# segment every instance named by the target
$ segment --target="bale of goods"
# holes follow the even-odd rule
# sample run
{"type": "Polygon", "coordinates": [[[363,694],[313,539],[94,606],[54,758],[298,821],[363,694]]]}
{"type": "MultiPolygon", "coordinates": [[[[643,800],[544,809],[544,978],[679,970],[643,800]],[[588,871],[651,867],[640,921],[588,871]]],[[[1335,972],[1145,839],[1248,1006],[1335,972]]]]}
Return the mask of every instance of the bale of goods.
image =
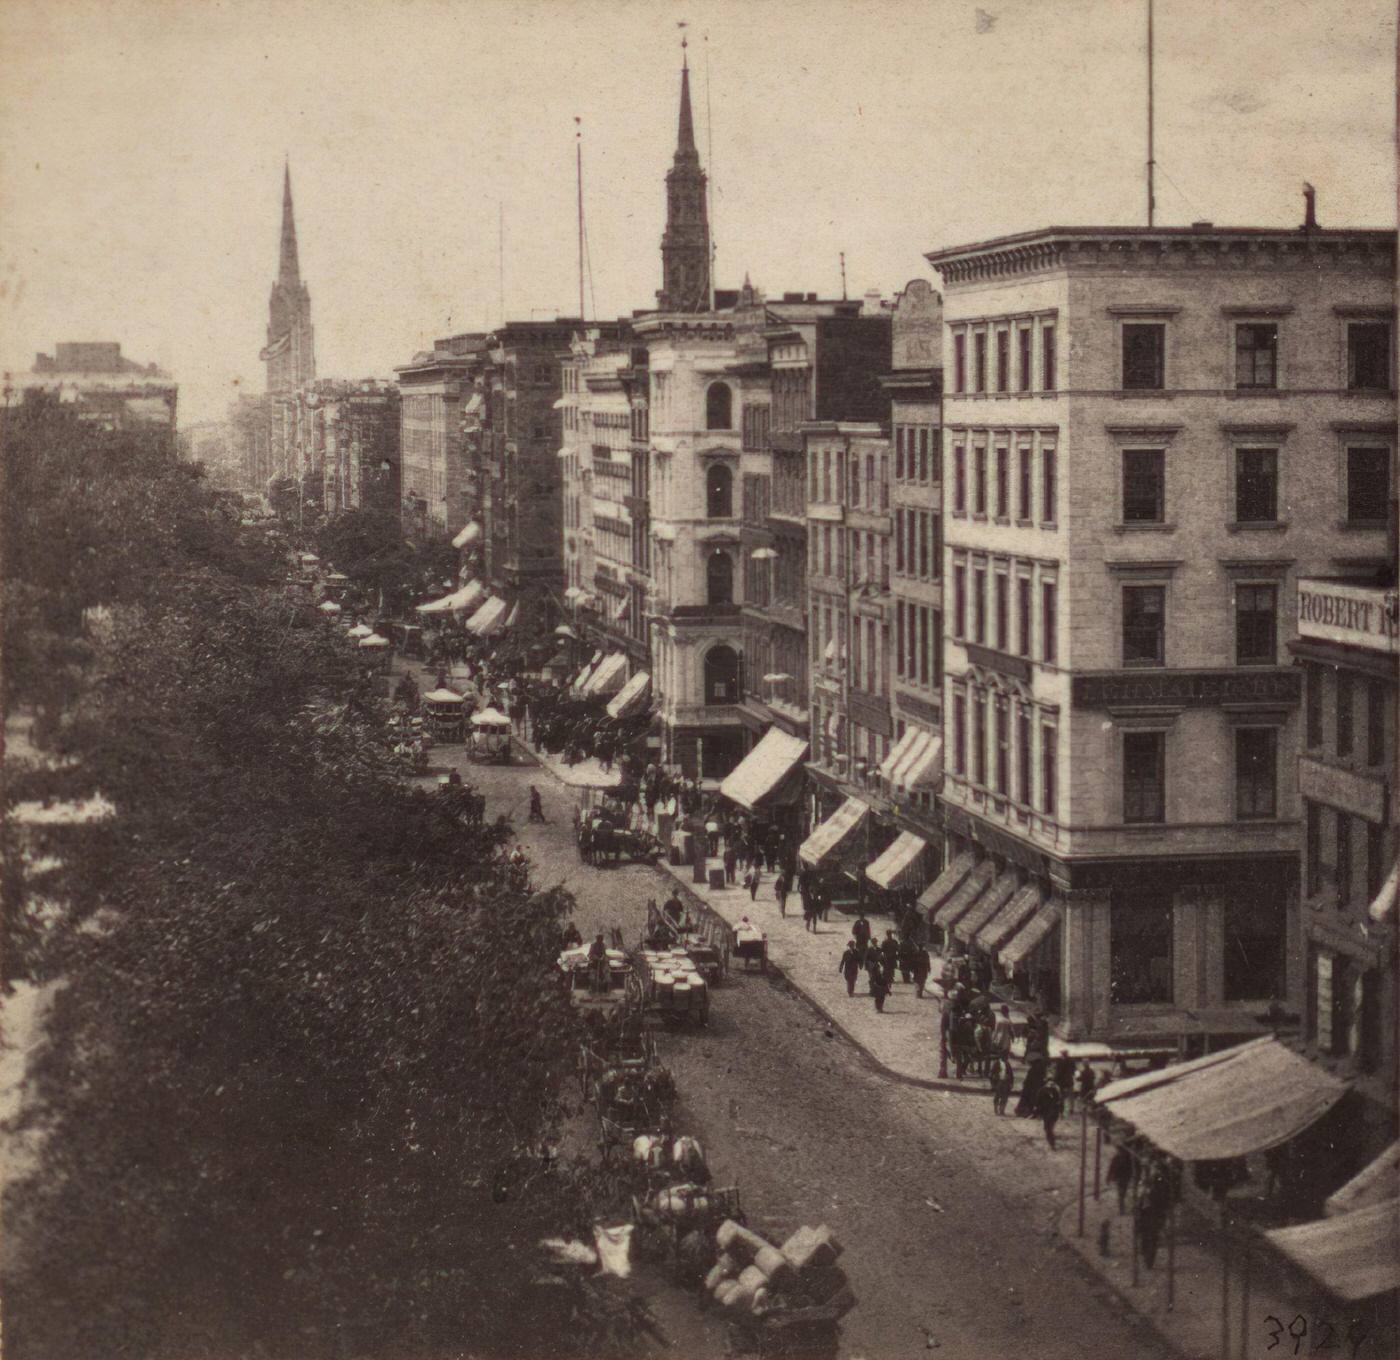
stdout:
{"type": "Polygon", "coordinates": [[[727,1253],[743,1264],[750,1263],[761,1248],[769,1244],[760,1236],[732,1219],[726,1219],[719,1227],[716,1234],[716,1242],[721,1251],[727,1253]]]}
{"type": "Polygon", "coordinates": [[[722,1263],[725,1258],[721,1257],[720,1261],[711,1267],[705,1278],[704,1285],[706,1291],[712,1294],[716,1294],[720,1286],[732,1280],[732,1276],[722,1263]]]}
{"type": "Polygon", "coordinates": [[[731,1279],[722,1281],[713,1292],[715,1302],[725,1309],[731,1309],[736,1306],[736,1300],[741,1292],[736,1281],[731,1279]]]}
{"type": "Polygon", "coordinates": [[[810,1268],[825,1268],[833,1265],[842,1252],[842,1246],[828,1227],[823,1225],[816,1227],[804,1226],[795,1231],[782,1246],[782,1251],[800,1275],[810,1268]]]}
{"type": "Polygon", "coordinates": [[[779,1249],[766,1244],[755,1254],[752,1268],[759,1270],[770,1284],[780,1289],[789,1287],[796,1280],[796,1272],[791,1262],[779,1249]]]}
{"type": "Polygon", "coordinates": [[[768,1287],[768,1279],[756,1265],[748,1265],[740,1274],[737,1281],[741,1289],[751,1296],[758,1290],[768,1287]]]}
{"type": "Polygon", "coordinates": [[[723,1279],[735,1279],[743,1267],[743,1262],[728,1252],[721,1252],[716,1261],[716,1269],[723,1269],[723,1279]]]}
{"type": "Polygon", "coordinates": [[[634,1141],[632,1148],[634,1159],[648,1168],[659,1168],[663,1165],[666,1152],[665,1140],[655,1135],[640,1135],[634,1141]]]}
{"type": "Polygon", "coordinates": [[[761,1316],[769,1310],[771,1297],[769,1288],[765,1286],[756,1289],[749,1306],[749,1310],[753,1316],[757,1317],[761,1316]]]}

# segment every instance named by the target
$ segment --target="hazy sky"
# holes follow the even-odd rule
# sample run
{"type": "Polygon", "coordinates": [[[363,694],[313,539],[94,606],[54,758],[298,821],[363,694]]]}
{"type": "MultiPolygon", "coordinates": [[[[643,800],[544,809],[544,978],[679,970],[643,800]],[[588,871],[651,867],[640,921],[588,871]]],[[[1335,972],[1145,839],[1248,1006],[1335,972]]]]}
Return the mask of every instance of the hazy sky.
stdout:
{"type": "MultiPolygon", "coordinates": [[[[677,20],[688,19],[699,150],[714,178],[719,283],[836,292],[844,249],[851,295],[928,275],[924,250],[1054,223],[1143,223],[1145,0],[712,0],[103,0],[8,0],[0,9],[0,362],[13,370],[62,339],[119,339],[130,356],[167,365],[180,380],[185,421],[220,416],[238,381],[259,392],[267,297],[276,269],[283,153],[291,157],[303,275],[310,288],[321,376],[387,376],[433,337],[498,321],[498,211],[505,209],[505,313],[522,318],[578,310],[573,118],[584,119],[585,193],[592,262],[591,315],[609,316],[651,304],[659,282],[664,176],[674,149],[679,65],[677,20]]],[[[1322,224],[1388,226],[1395,218],[1395,0],[1156,0],[1158,222],[1296,226],[1303,179],[1317,185],[1322,224]]]]}

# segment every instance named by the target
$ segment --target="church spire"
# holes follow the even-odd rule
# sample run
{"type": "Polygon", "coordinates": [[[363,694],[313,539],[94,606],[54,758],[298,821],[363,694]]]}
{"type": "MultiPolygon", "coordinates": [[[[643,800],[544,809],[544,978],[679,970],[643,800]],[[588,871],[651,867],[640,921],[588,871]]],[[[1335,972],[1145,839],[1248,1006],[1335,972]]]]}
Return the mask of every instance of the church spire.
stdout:
{"type": "Polygon", "coordinates": [[[683,62],[676,161],[678,163],[684,158],[692,158],[698,161],[698,152],[694,137],[693,121],[688,74],[688,61],[686,57],[686,40],[682,39],[683,62]]]}
{"type": "Polygon", "coordinates": [[[279,283],[295,287],[300,284],[298,253],[290,177],[289,159],[284,165],[284,188],[280,250],[279,283]]]}
{"type": "Polygon", "coordinates": [[[664,310],[703,312],[709,307],[710,241],[707,208],[706,179],[695,142],[685,38],[681,39],[683,57],[677,146],[671,170],[666,174],[667,220],[661,244],[663,276],[662,287],[657,293],[659,306],[664,310]]]}

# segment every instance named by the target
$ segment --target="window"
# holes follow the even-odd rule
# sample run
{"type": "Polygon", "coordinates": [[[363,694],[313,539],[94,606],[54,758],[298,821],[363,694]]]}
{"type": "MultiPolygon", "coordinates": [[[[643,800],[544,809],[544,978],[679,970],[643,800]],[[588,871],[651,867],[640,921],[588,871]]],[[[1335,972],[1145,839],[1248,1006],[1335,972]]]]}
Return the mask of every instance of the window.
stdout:
{"type": "Polygon", "coordinates": [[[1288,931],[1282,898],[1260,893],[1231,899],[1225,909],[1225,1001],[1266,1001],[1284,997],[1284,949],[1288,931]]]}
{"type": "Polygon", "coordinates": [[[1347,356],[1348,360],[1347,383],[1349,390],[1367,390],[1388,391],[1391,384],[1390,361],[1390,324],[1383,321],[1350,323],[1347,328],[1347,356]]]}
{"type": "Polygon", "coordinates": [[[1387,685],[1379,679],[1371,678],[1367,682],[1367,765],[1377,766],[1385,764],[1385,719],[1387,704],[1387,685]]]}
{"type": "Polygon", "coordinates": [[[974,385],[973,390],[977,393],[986,392],[987,339],[985,331],[979,331],[974,334],[974,368],[973,377],[974,385]]]}
{"type": "Polygon", "coordinates": [[[1353,861],[1351,827],[1351,818],[1344,812],[1338,810],[1335,814],[1336,828],[1336,882],[1338,907],[1344,909],[1351,904],[1353,880],[1353,861]]]}
{"type": "Polygon", "coordinates": [[[1385,829],[1383,825],[1367,821],[1366,826],[1366,902],[1373,902],[1380,891],[1383,875],[1387,870],[1384,854],[1385,829]]]}
{"type": "Polygon", "coordinates": [[[1000,519],[1006,519],[1010,512],[1009,489],[1009,450],[1005,447],[1001,447],[996,450],[996,516],[1000,519]]]}
{"type": "Polygon", "coordinates": [[[1235,327],[1235,386],[1240,389],[1251,388],[1274,389],[1277,385],[1278,327],[1276,323],[1242,323],[1235,327]]]}
{"type": "Polygon", "coordinates": [[[711,649],[704,658],[704,701],[706,705],[730,704],[739,702],[739,658],[737,652],[725,643],[711,649]]]}
{"type": "Polygon", "coordinates": [[[895,444],[896,456],[895,473],[897,481],[905,478],[905,427],[895,427],[895,444]]]}
{"type": "Polygon", "coordinates": [[[1041,735],[1041,772],[1042,810],[1047,817],[1054,818],[1057,814],[1057,729],[1050,725],[1043,725],[1041,735]]]}
{"type": "Polygon", "coordinates": [[[960,332],[953,336],[953,368],[954,392],[959,393],[966,392],[966,335],[960,332]]]}
{"type": "Polygon", "coordinates": [[[925,512],[917,512],[919,553],[919,576],[927,580],[930,576],[930,516],[925,512]]]}
{"type": "Polygon", "coordinates": [[[973,568],[973,617],[974,641],[980,644],[986,644],[986,571],[980,568],[973,568]]]}
{"type": "Polygon", "coordinates": [[[1057,517],[1056,451],[1052,448],[1042,449],[1042,523],[1054,523],[1057,517]]]}
{"type": "Polygon", "coordinates": [[[733,481],[732,472],[727,465],[715,463],[708,468],[706,475],[707,517],[712,518],[731,518],[733,511],[732,503],[733,481]]]}
{"type": "Polygon", "coordinates": [[[1308,749],[1315,749],[1322,745],[1324,668],[1316,663],[1307,663],[1305,669],[1306,703],[1305,726],[1305,742],[1308,749]]]}
{"type": "Polygon", "coordinates": [[[932,469],[932,431],[926,428],[918,430],[919,450],[919,481],[927,482],[931,480],[932,469]]]}
{"type": "Polygon", "coordinates": [[[1160,586],[1125,586],[1122,591],[1122,636],[1124,665],[1161,665],[1164,661],[1164,617],[1165,589],[1160,586]]]}
{"type": "Polygon", "coordinates": [[[996,392],[1005,393],[1009,388],[1009,351],[1010,339],[1009,332],[1005,329],[999,329],[996,333],[996,392]]]}
{"type": "Polygon", "coordinates": [[[964,694],[958,693],[953,696],[953,760],[955,774],[965,775],[967,767],[966,734],[966,702],[964,694]]]}
{"type": "Polygon", "coordinates": [[[1164,454],[1162,450],[1130,450],[1123,451],[1123,519],[1125,523],[1161,523],[1164,519],[1164,454]]]}
{"type": "Polygon", "coordinates": [[[1389,493],[1389,449],[1385,447],[1349,447],[1347,451],[1347,521],[1352,524],[1379,524],[1385,522],[1389,493]]]}
{"type": "Polygon", "coordinates": [[[1164,386],[1166,325],[1162,323],[1125,323],[1122,327],[1122,388],[1126,390],[1161,390],[1164,386]]]}
{"type": "Polygon", "coordinates": [[[706,564],[707,600],[710,605],[728,605],[733,603],[733,561],[725,551],[717,550],[710,555],[706,564]]]}
{"type": "Polygon", "coordinates": [[[1315,896],[1321,889],[1323,876],[1321,859],[1322,847],[1321,806],[1312,800],[1305,800],[1306,875],[1305,890],[1309,897],[1315,896]]]}
{"type": "Polygon", "coordinates": [[[1028,447],[1022,447],[1018,452],[1019,467],[1018,488],[1018,518],[1022,521],[1029,521],[1032,517],[1032,450],[1028,447]]]}
{"type": "Polygon", "coordinates": [[[706,395],[706,429],[711,430],[728,430],[732,428],[732,392],[726,383],[714,383],[708,389],[706,395]]]}
{"type": "Polygon", "coordinates": [[[1348,757],[1352,754],[1354,743],[1354,713],[1352,679],[1348,674],[1338,670],[1335,680],[1336,708],[1336,753],[1338,757],[1348,757]]]}
{"type": "Polygon", "coordinates": [[[943,680],[943,622],[941,609],[929,609],[930,621],[929,646],[932,686],[941,687],[943,680]]]}
{"type": "Polygon", "coordinates": [[[906,603],[902,600],[896,600],[896,676],[903,679],[905,673],[906,623],[906,603]]]}
{"type": "Polygon", "coordinates": [[[1029,658],[1031,654],[1032,642],[1032,585],[1029,577],[1020,577],[1017,582],[1017,610],[1018,614],[1017,633],[1017,648],[1019,655],[1029,658]]]}
{"type": "Polygon", "coordinates": [[[1009,790],[1009,702],[1006,696],[998,694],[995,698],[994,716],[995,728],[995,792],[1004,796],[1009,790]]]}
{"type": "Polygon", "coordinates": [[[1123,821],[1130,824],[1159,823],[1165,820],[1165,732],[1128,731],[1123,733],[1123,821]]]}
{"type": "Polygon", "coordinates": [[[1018,778],[1017,799],[1022,805],[1030,806],[1032,794],[1032,757],[1030,716],[1027,707],[1023,704],[1018,707],[1016,726],[1016,739],[1018,778]]]}
{"type": "Polygon", "coordinates": [[[1262,664],[1274,664],[1276,657],[1276,644],[1277,590],[1273,585],[1238,585],[1236,589],[1236,660],[1239,665],[1262,664]]]}
{"type": "Polygon", "coordinates": [[[966,468],[965,451],[962,446],[955,446],[952,453],[953,463],[953,513],[960,515],[966,514],[966,468]]]}
{"type": "Polygon", "coordinates": [[[984,446],[974,449],[974,490],[973,510],[975,514],[985,516],[987,512],[987,452],[984,446]]]}
{"type": "Polygon", "coordinates": [[[1005,652],[1009,650],[1009,581],[1006,573],[997,573],[994,582],[994,610],[995,644],[998,650],[1005,652]]]}
{"type": "Polygon", "coordinates": [[[1278,450],[1273,448],[1241,448],[1236,452],[1235,518],[1238,523],[1271,523],[1277,521],[1278,485],[1278,450]]]}
{"type": "Polygon", "coordinates": [[[1042,390],[1053,392],[1057,389],[1056,358],[1056,332],[1054,324],[1047,324],[1042,327],[1041,335],[1042,347],[1042,390]]]}
{"type": "Polygon", "coordinates": [[[902,574],[906,571],[905,517],[907,512],[902,508],[896,508],[894,528],[895,532],[896,560],[896,572],[902,574]]]}
{"type": "Polygon", "coordinates": [[[1110,999],[1113,1004],[1166,1004],[1173,1000],[1173,904],[1169,889],[1113,891],[1110,901],[1110,999]]]}
{"type": "Polygon", "coordinates": [[[1277,815],[1277,731],[1273,728],[1236,728],[1235,735],[1236,776],[1236,817],[1242,820],[1270,819],[1277,815]]]}
{"type": "Polygon", "coordinates": [[[1052,582],[1042,582],[1042,660],[1048,664],[1055,664],[1057,657],[1057,610],[1056,585],[1052,582]]]}
{"type": "Polygon", "coordinates": [[[973,778],[976,783],[986,785],[986,694],[980,690],[975,690],[972,697],[973,715],[973,778]]]}
{"type": "Polygon", "coordinates": [[[1018,352],[1018,387],[1021,392],[1031,391],[1033,377],[1032,364],[1032,334],[1029,326],[1019,328],[1017,332],[1018,352]]]}
{"type": "Polygon", "coordinates": [[[960,640],[966,638],[966,568],[958,563],[953,569],[953,636],[960,640]]]}
{"type": "Polygon", "coordinates": [[[930,650],[929,640],[931,621],[931,611],[922,605],[919,609],[919,624],[920,632],[918,653],[919,671],[919,684],[926,685],[930,684],[930,650]]]}

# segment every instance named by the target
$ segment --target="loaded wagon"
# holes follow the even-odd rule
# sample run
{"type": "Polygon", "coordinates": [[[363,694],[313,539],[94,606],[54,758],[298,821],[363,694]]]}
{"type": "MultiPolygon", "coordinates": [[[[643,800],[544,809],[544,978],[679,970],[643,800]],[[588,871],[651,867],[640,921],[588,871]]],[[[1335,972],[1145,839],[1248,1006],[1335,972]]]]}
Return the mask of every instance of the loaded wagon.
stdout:
{"type": "Polygon", "coordinates": [[[709,985],[683,947],[661,950],[642,948],[634,956],[645,1012],[671,1025],[705,1026],[708,1022],[709,1004],[709,985]]]}

